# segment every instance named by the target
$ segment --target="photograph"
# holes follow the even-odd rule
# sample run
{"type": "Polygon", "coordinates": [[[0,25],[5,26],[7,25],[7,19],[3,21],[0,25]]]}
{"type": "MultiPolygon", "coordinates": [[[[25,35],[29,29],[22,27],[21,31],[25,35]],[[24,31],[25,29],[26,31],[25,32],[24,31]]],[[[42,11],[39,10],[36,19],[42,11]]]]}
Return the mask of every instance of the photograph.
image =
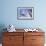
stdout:
{"type": "Polygon", "coordinates": [[[26,20],[27,19],[28,20],[29,19],[33,20],[31,19],[34,19],[34,8],[32,7],[18,7],[17,10],[17,19],[22,19],[26,20]]]}

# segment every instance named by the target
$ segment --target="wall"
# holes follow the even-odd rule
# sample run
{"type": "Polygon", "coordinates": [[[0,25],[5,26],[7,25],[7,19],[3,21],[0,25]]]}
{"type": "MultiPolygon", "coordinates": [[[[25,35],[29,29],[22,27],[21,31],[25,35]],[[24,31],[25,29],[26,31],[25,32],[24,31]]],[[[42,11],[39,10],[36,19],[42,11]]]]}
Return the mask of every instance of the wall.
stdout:
{"type": "Polygon", "coordinates": [[[39,27],[39,26],[44,28],[45,30],[46,26],[45,23],[46,25],[46,20],[45,22],[46,18],[46,14],[45,11],[46,13],[46,8],[45,3],[46,5],[46,0],[42,1],[44,0],[1,0],[1,11],[0,20],[0,24],[3,24],[7,26],[7,25],[11,24],[15,25],[16,28],[27,28],[31,27],[29,28],[34,27],[39,27]],[[34,20],[17,20],[17,7],[34,7],[34,20]]]}
{"type": "Polygon", "coordinates": [[[0,0],[0,28],[1,26],[0,30],[0,32],[3,26],[3,28],[9,26],[7,25],[12,24],[17,28],[30,28],[28,27],[32,28],[37,27],[42,28],[46,33],[46,0],[0,0]],[[34,20],[17,20],[17,7],[34,7],[34,20]]]}

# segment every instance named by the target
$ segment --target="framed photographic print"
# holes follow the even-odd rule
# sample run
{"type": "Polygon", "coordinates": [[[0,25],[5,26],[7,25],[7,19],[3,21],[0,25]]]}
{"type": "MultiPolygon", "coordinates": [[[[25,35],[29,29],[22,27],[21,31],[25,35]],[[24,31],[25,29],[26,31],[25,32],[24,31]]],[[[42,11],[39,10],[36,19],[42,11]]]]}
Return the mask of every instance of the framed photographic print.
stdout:
{"type": "Polygon", "coordinates": [[[33,20],[34,18],[34,8],[32,7],[18,7],[17,10],[17,19],[22,20],[33,20]]]}

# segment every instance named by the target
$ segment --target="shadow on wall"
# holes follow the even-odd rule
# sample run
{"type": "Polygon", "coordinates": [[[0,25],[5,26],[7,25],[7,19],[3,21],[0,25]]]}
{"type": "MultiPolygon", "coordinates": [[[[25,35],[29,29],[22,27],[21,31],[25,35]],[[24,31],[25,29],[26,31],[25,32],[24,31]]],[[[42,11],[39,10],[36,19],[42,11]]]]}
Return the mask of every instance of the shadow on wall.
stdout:
{"type": "Polygon", "coordinates": [[[4,35],[1,33],[7,31],[3,29],[7,27],[3,24],[0,24],[0,43],[2,43],[2,36],[4,35]]]}

